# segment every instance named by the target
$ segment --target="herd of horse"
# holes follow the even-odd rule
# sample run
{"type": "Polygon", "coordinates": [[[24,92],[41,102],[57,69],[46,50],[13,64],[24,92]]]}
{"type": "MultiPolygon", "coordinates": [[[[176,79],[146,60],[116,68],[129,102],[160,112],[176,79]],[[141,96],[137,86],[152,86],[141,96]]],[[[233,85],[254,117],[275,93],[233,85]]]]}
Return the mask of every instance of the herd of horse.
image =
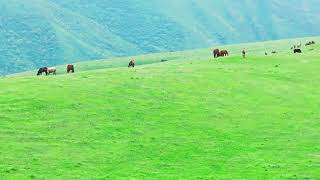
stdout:
{"type": "MultiPolygon", "coordinates": [[[[37,75],[37,76],[45,74],[47,76],[51,74],[56,75],[57,69],[56,67],[41,67],[43,68],[39,68],[37,75]]],[[[74,65],[72,64],[68,64],[67,67],[67,73],[74,73],[75,71],[74,65]]],[[[130,60],[129,64],[128,65],[129,69],[130,67],[134,68],[135,66],[135,60],[130,60]]]]}
{"type": "MultiPolygon", "coordinates": [[[[213,51],[214,58],[225,57],[225,56],[229,56],[229,54],[227,50],[223,50],[215,49],[213,51]]],[[[297,44],[292,46],[291,49],[292,49],[294,54],[298,53],[302,53],[301,46],[302,46],[301,43],[299,43],[297,44]]],[[[310,41],[305,44],[305,46],[315,45],[315,41],[310,41]]],[[[246,52],[244,49],[242,52],[243,58],[245,58],[246,52]]],[[[270,52],[273,54],[277,54],[277,51],[273,50],[275,51],[270,52]]],[[[267,51],[266,53],[265,51],[265,55],[268,55],[267,51]]]]}
{"type": "MultiPolygon", "coordinates": [[[[43,67],[39,69],[37,75],[37,76],[42,75],[43,75],[44,72],[46,74],[44,75],[49,75],[51,74],[56,75],[57,69],[56,67],[43,67]]],[[[74,67],[74,65],[70,64],[68,65],[67,66],[67,73],[73,73],[75,72],[74,67]]]]}
{"type": "MultiPolygon", "coordinates": [[[[301,43],[296,44],[298,45],[294,45],[290,48],[292,49],[294,53],[302,53],[301,47],[301,43]]],[[[305,46],[308,46],[316,44],[315,43],[315,41],[310,41],[306,43],[305,46]]]]}
{"type": "Polygon", "coordinates": [[[229,56],[229,52],[227,50],[223,50],[215,49],[213,51],[214,58],[222,57],[229,56]]]}
{"type": "MultiPolygon", "coordinates": [[[[56,75],[57,69],[54,67],[43,67],[39,69],[37,74],[38,76],[43,74],[44,72],[46,76],[51,74],[56,75]]],[[[226,50],[214,49],[213,52],[214,58],[224,57],[229,56],[229,52],[226,50]]],[[[295,45],[291,47],[294,53],[302,53],[301,48],[301,43],[297,44],[299,45],[295,45]]],[[[73,73],[75,72],[74,65],[70,64],[68,64],[67,67],[67,73],[73,73]]],[[[130,60],[128,66],[128,68],[132,67],[133,69],[135,66],[135,60],[130,60]]],[[[309,42],[305,44],[305,46],[309,46],[315,44],[315,41],[309,41],[309,42]]],[[[246,51],[244,49],[242,52],[243,58],[245,58],[246,51]]],[[[277,53],[276,51],[272,51],[272,54],[276,54],[277,53]]],[[[268,55],[267,51],[266,53],[265,51],[265,55],[268,55]]],[[[164,62],[164,60],[161,60],[161,62],[164,62]]]]}

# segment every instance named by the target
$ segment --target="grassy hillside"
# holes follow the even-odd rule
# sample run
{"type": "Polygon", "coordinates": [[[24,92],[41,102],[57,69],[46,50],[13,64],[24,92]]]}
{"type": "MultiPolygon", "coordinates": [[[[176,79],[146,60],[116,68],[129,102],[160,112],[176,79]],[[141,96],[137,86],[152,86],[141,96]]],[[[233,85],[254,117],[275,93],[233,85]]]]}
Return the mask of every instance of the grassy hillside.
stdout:
{"type": "MultiPolygon", "coordinates": [[[[270,55],[268,56],[273,56],[271,52],[274,51],[281,55],[290,53],[293,51],[289,48],[298,43],[304,44],[310,41],[320,42],[320,36],[316,36],[314,37],[300,38],[280,40],[274,41],[268,41],[252,43],[241,44],[233,45],[217,45],[213,47],[201,49],[183,51],[149,54],[127,57],[116,58],[97,60],[91,61],[87,61],[75,64],[76,70],[81,72],[86,71],[101,69],[122,67],[126,67],[130,59],[135,59],[138,65],[143,65],[147,64],[158,63],[163,60],[168,61],[184,61],[188,59],[201,60],[213,59],[212,50],[216,48],[223,49],[227,49],[231,56],[241,55],[241,50],[246,49],[248,56],[259,56],[264,55],[266,51],[270,55]]],[[[33,70],[9,75],[6,77],[25,76],[31,76],[36,74],[38,69],[33,70]]],[[[310,47],[303,46],[302,49],[303,52],[318,52],[317,48],[318,44],[310,47]]],[[[65,74],[66,70],[66,65],[59,65],[57,73],[60,74],[65,74]]]]}
{"type": "Polygon", "coordinates": [[[317,179],[320,175],[320,135],[319,113],[320,97],[318,90],[320,59],[320,45],[303,49],[304,53],[297,55],[290,54],[287,46],[292,40],[283,41],[230,46],[233,56],[213,61],[204,50],[166,54],[146,55],[139,63],[145,63],[134,69],[129,69],[121,65],[125,60],[100,61],[76,65],[78,69],[76,74],[37,77],[25,74],[7,78],[0,78],[0,135],[0,177],[17,179],[24,178],[105,178],[114,179],[122,177],[142,179],[147,178],[176,179],[209,179],[317,179]],[[264,56],[262,47],[279,49],[278,55],[264,56]],[[245,61],[236,53],[245,46],[249,49],[249,56],[245,61]],[[172,60],[164,63],[150,63],[163,58],[172,60]],[[91,70],[97,67],[102,69],[91,70]]]}
{"type": "Polygon", "coordinates": [[[311,0],[302,1],[298,0],[285,1],[279,2],[278,0],[260,1],[244,0],[240,1],[228,0],[206,0],[198,1],[172,0],[152,1],[130,0],[108,0],[12,0],[8,1],[0,1],[0,75],[21,72],[42,66],[50,66],[87,60],[135,55],[145,53],[151,53],[182,50],[206,47],[216,44],[225,44],[254,41],[268,40],[293,37],[317,35],[319,27],[320,18],[318,9],[319,1],[311,0]]]}

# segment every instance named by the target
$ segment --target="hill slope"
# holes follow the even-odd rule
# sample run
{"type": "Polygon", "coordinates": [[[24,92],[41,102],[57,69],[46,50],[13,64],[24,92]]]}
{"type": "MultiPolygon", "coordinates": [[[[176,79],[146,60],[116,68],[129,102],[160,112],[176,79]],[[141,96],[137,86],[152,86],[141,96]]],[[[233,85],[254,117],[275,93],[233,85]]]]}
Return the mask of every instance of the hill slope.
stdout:
{"type": "Polygon", "coordinates": [[[168,0],[156,1],[126,0],[122,1],[86,0],[11,0],[9,1],[0,1],[0,74],[5,74],[28,70],[41,66],[50,66],[84,60],[107,58],[118,56],[126,56],[147,53],[182,50],[194,48],[206,47],[216,44],[236,43],[241,42],[267,40],[292,37],[318,35],[320,26],[320,15],[318,11],[319,1],[311,0],[300,1],[296,0],[279,2],[278,0],[262,1],[241,1],[225,0],[213,1],[209,0],[191,1],[177,0],[173,2],[168,0]]]}
{"type": "Polygon", "coordinates": [[[320,63],[320,45],[303,49],[303,54],[296,55],[290,54],[286,45],[291,43],[287,40],[262,44],[238,45],[227,47],[232,52],[236,52],[244,46],[248,47],[249,57],[245,62],[237,53],[230,57],[213,61],[203,50],[165,54],[147,55],[142,61],[146,63],[165,58],[170,60],[164,63],[155,63],[139,66],[135,69],[121,67],[122,60],[99,61],[77,65],[78,69],[77,74],[45,77],[22,76],[0,79],[0,96],[0,176],[6,178],[61,178],[65,179],[89,177],[117,179],[121,177],[136,178],[197,179],[195,178],[244,179],[252,177],[256,179],[315,179],[320,176],[319,171],[320,156],[319,135],[320,125],[319,114],[320,97],[315,83],[320,81],[318,74],[320,63]],[[262,47],[273,49],[276,46],[279,50],[277,55],[264,56],[262,47]],[[104,64],[107,69],[92,70],[104,64]],[[111,68],[111,62],[117,67],[111,68]]]}

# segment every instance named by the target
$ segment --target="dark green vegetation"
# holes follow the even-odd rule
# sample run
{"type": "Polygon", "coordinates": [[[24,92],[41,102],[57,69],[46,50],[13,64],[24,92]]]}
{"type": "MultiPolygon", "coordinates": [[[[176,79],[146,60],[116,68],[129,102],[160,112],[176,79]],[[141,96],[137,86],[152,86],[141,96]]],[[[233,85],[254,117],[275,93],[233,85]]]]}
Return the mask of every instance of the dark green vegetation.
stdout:
{"type": "MultiPolygon", "coordinates": [[[[65,179],[85,177],[119,179],[119,177],[177,179],[215,178],[238,179],[317,179],[320,175],[320,110],[320,96],[318,87],[320,62],[320,48],[319,44],[303,49],[303,54],[292,55],[288,45],[297,41],[320,40],[316,37],[300,40],[290,40],[223,47],[230,50],[232,56],[213,61],[209,49],[163,54],[148,55],[137,58],[140,65],[133,70],[126,67],[129,58],[76,64],[76,74],[35,77],[35,72],[0,79],[0,178],[61,178],[65,179]],[[248,58],[244,62],[239,53],[244,46],[248,49],[248,58]],[[265,49],[279,51],[276,55],[264,56],[265,49]],[[169,60],[161,64],[161,59],[169,60]]],[[[65,67],[59,68],[61,75],[65,67]]]]}
{"type": "Polygon", "coordinates": [[[1,0],[0,5],[0,75],[23,71],[45,66],[50,66],[86,60],[125,56],[148,53],[183,50],[193,48],[209,47],[215,44],[223,44],[276,39],[292,37],[316,35],[320,27],[319,1],[313,0],[292,0],[288,1],[270,0],[266,1],[240,0],[214,0],[189,1],[181,0],[150,0],[146,1],[138,0],[17,0],[1,0]]]}

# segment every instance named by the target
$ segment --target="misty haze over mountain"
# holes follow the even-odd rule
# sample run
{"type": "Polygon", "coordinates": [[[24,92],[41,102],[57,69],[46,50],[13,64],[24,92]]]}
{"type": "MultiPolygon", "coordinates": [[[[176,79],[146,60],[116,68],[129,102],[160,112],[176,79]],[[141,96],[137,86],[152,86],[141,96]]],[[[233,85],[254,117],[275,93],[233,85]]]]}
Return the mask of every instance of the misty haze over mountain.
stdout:
{"type": "Polygon", "coordinates": [[[35,0],[0,0],[0,74],[5,74],[27,70],[43,66],[50,66],[80,61],[157,52],[182,50],[196,48],[209,47],[214,45],[297,37],[319,35],[320,23],[320,0],[271,0],[265,1],[247,0],[161,0],[35,0]]]}

